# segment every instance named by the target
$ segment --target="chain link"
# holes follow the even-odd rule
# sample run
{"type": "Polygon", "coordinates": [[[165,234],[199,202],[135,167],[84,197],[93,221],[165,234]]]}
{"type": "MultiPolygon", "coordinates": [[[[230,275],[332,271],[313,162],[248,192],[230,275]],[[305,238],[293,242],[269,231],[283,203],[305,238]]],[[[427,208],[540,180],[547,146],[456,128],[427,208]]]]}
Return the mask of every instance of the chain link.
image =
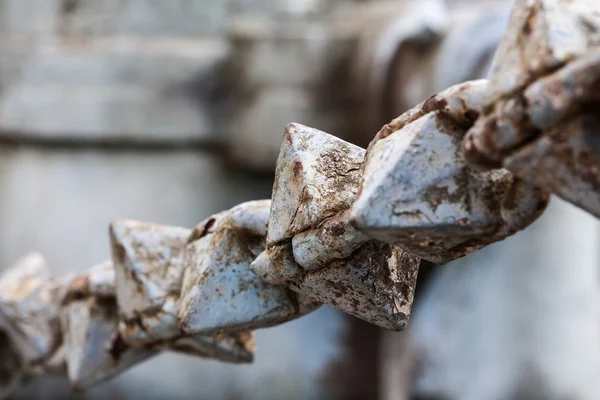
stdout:
{"type": "Polygon", "coordinates": [[[254,330],[274,326],[300,317],[326,304],[389,330],[403,330],[409,320],[420,259],[443,264],[510,236],[534,222],[543,213],[552,192],[600,217],[599,140],[598,106],[600,7],[595,1],[517,0],[490,81],[470,81],[451,87],[410,110],[383,127],[366,150],[323,132],[298,124],[287,125],[276,169],[272,199],[248,202],[212,216],[191,229],[131,221],[114,221],[110,226],[111,259],[82,274],[51,278],[41,254],[30,254],[0,277],[0,350],[3,354],[1,398],[11,393],[25,376],[48,374],[68,375],[74,387],[87,389],[163,351],[173,351],[235,363],[251,363],[254,356],[254,330]]]}

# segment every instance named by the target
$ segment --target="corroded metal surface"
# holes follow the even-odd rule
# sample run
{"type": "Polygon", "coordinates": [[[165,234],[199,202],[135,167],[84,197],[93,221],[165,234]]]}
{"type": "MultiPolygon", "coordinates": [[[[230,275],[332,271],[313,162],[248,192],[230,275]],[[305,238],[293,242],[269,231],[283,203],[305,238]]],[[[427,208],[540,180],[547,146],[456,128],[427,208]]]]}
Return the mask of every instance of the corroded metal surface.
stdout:
{"type": "Polygon", "coordinates": [[[68,376],[74,388],[86,388],[98,384],[151,357],[158,352],[148,349],[136,349],[124,343],[118,333],[117,305],[114,298],[104,299],[89,297],[85,299],[69,301],[65,306],[61,318],[68,369],[68,376]]]}
{"type": "Polygon", "coordinates": [[[151,224],[135,221],[117,221],[112,223],[110,229],[113,259],[117,281],[116,291],[120,315],[122,322],[120,330],[125,340],[134,345],[141,345],[160,340],[172,339],[180,334],[177,317],[177,306],[183,270],[183,251],[186,239],[190,232],[188,229],[151,224]]]}
{"type": "MultiPolygon", "coordinates": [[[[228,362],[252,362],[253,338],[251,333],[222,334],[217,337],[194,335],[190,332],[182,332],[179,319],[180,295],[184,270],[185,246],[191,231],[183,228],[144,223],[136,221],[117,221],[112,223],[110,231],[116,279],[116,299],[120,316],[119,332],[125,342],[135,347],[157,346],[162,350],[172,350],[205,357],[212,357],[228,362]]],[[[212,334],[223,332],[220,328],[212,334]]]]}
{"type": "Polygon", "coordinates": [[[46,264],[42,256],[37,253],[32,253],[20,260],[11,268],[4,273],[0,279],[0,303],[1,327],[7,334],[10,340],[18,350],[25,370],[32,372],[42,368],[46,361],[50,360],[55,352],[60,348],[61,340],[58,314],[60,305],[61,288],[69,277],[61,278],[50,278],[46,264]]]}
{"type": "Polygon", "coordinates": [[[85,274],[75,277],[67,287],[62,300],[62,308],[60,316],[64,350],[67,366],[67,374],[71,383],[74,388],[85,388],[93,386],[113,377],[128,368],[157,354],[155,350],[134,348],[124,342],[119,332],[119,324],[118,309],[115,294],[115,274],[112,262],[108,261],[93,267],[85,274]]]}
{"type": "Polygon", "coordinates": [[[405,327],[410,315],[419,263],[419,259],[399,249],[377,241],[369,241],[345,259],[333,260],[324,267],[315,271],[307,271],[294,262],[291,249],[280,251],[277,247],[268,251],[266,257],[256,259],[253,264],[253,268],[285,282],[294,290],[308,297],[332,306],[366,321],[391,330],[401,330],[405,327]],[[295,268],[293,278],[288,280],[280,275],[280,264],[289,269],[295,268]]]}
{"type": "Polygon", "coordinates": [[[267,250],[253,262],[251,268],[258,275],[271,282],[284,283],[299,293],[337,308],[360,318],[389,329],[401,330],[407,322],[410,311],[419,262],[418,258],[388,245],[375,242],[351,226],[347,212],[355,198],[362,170],[364,150],[318,130],[297,124],[290,124],[286,128],[277,165],[267,237],[267,250]]]}
{"type": "Polygon", "coordinates": [[[343,259],[350,256],[353,252],[363,244],[370,240],[369,236],[353,227],[350,223],[350,216],[349,211],[345,211],[323,221],[317,228],[304,231],[295,235],[292,239],[292,245],[294,258],[301,267],[307,270],[314,270],[326,266],[330,261],[338,259],[343,259]]]}
{"type": "MultiPolygon", "coordinates": [[[[130,344],[126,339],[129,332],[123,328],[121,309],[117,300],[115,284],[119,275],[114,272],[112,262],[106,262],[89,270],[87,274],[75,278],[69,284],[62,300],[61,325],[69,378],[75,388],[85,388],[94,386],[155,355],[160,351],[172,351],[230,362],[250,362],[253,358],[253,337],[251,333],[241,333],[237,335],[199,336],[183,336],[180,332],[172,338],[156,338],[143,343],[130,344]]],[[[168,318],[158,322],[170,329],[168,318]]]]}
{"type": "Polygon", "coordinates": [[[537,0],[533,1],[517,1],[511,15],[510,26],[498,50],[492,72],[490,88],[481,109],[483,114],[466,136],[464,145],[468,159],[475,165],[482,167],[505,167],[518,176],[577,205],[596,216],[600,216],[600,153],[598,143],[598,126],[596,117],[598,110],[600,71],[600,3],[593,0],[570,1],[566,0],[537,0]]]}
{"type": "Polygon", "coordinates": [[[594,112],[580,115],[557,124],[545,130],[543,136],[512,153],[504,159],[504,165],[518,176],[543,188],[600,217],[600,153],[597,148],[599,139],[600,127],[600,119],[598,114],[594,112]]]}
{"type": "MultiPolygon", "coordinates": [[[[19,384],[21,375],[67,374],[74,387],[91,387],[160,352],[173,351],[237,364],[254,360],[254,330],[280,324],[302,316],[325,304],[387,329],[403,330],[410,316],[420,259],[442,264],[503,239],[531,224],[545,210],[550,190],[594,213],[600,208],[598,169],[600,119],[597,115],[600,18],[595,1],[517,0],[509,29],[500,48],[491,81],[472,81],[450,87],[385,125],[366,150],[321,131],[294,123],[287,125],[279,153],[272,199],[248,202],[209,217],[192,229],[123,220],[110,224],[112,259],[79,276],[50,277],[41,255],[30,255],[0,277],[0,348],[6,356],[0,368],[0,398],[19,384]]],[[[281,67],[260,64],[253,79],[270,79],[267,67],[281,67]]]]}
{"type": "Polygon", "coordinates": [[[183,282],[180,316],[183,331],[189,334],[212,334],[222,331],[230,332],[267,327],[293,319],[317,308],[319,304],[314,302],[301,307],[297,295],[285,286],[263,282],[250,268],[251,261],[264,249],[271,201],[266,200],[244,203],[227,212],[216,215],[201,223],[190,237],[190,242],[186,250],[185,275],[183,282]]]}
{"type": "Polygon", "coordinates": [[[380,240],[398,246],[429,261],[442,264],[467,254],[506,237],[528,226],[543,212],[547,203],[547,195],[533,186],[514,178],[506,169],[486,172],[476,171],[467,164],[462,149],[462,139],[479,114],[478,110],[488,87],[487,81],[472,81],[454,86],[431,98],[384,126],[371,143],[367,152],[360,192],[352,207],[352,220],[359,229],[380,240]]]}
{"type": "Polygon", "coordinates": [[[286,127],[276,168],[271,209],[267,239],[267,247],[279,243],[305,230],[316,227],[323,220],[349,208],[357,192],[364,155],[364,150],[324,132],[298,124],[291,124],[286,127]]]}

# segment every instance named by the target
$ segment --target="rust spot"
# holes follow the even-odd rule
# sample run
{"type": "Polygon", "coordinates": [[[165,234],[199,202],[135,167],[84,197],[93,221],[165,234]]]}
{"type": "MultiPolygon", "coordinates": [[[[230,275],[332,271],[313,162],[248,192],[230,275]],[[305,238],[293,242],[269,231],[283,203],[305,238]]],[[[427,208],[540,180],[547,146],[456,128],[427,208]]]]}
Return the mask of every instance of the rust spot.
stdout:
{"type": "Polygon", "coordinates": [[[463,143],[463,148],[465,157],[470,164],[478,167],[484,170],[502,168],[502,162],[497,160],[493,160],[487,157],[478,150],[474,143],[473,136],[472,134],[468,133],[463,143]]]}
{"type": "Polygon", "coordinates": [[[510,186],[506,192],[502,206],[507,210],[513,210],[517,208],[519,204],[518,193],[518,186],[523,183],[519,180],[515,180],[511,186],[510,186]]]}
{"type": "Polygon", "coordinates": [[[391,135],[395,130],[393,127],[388,124],[386,124],[380,131],[377,137],[378,140],[383,139],[391,135]]]}
{"type": "Polygon", "coordinates": [[[292,130],[294,129],[291,125],[287,127],[284,136],[284,140],[290,145],[294,144],[293,143],[292,136],[292,130]]]}
{"type": "Polygon", "coordinates": [[[464,116],[466,120],[472,124],[477,120],[480,114],[479,112],[473,109],[469,109],[465,111],[464,116]]]}
{"type": "Polygon", "coordinates": [[[114,254],[118,262],[121,263],[126,259],[126,250],[123,245],[119,243],[115,240],[113,238],[113,246],[114,254]]]}
{"type": "Polygon", "coordinates": [[[533,7],[530,12],[529,16],[528,16],[522,29],[523,33],[527,36],[531,34],[534,29],[534,27],[537,17],[538,12],[538,8],[537,7],[533,7]]]}
{"type": "Polygon", "coordinates": [[[306,187],[304,187],[301,194],[300,202],[301,206],[303,204],[309,203],[308,202],[313,199],[313,196],[311,195],[306,187]]]}
{"type": "Polygon", "coordinates": [[[187,240],[187,244],[189,244],[195,241],[200,239],[206,235],[214,225],[216,222],[216,218],[212,217],[209,219],[203,224],[192,231],[187,240]]]}
{"type": "Polygon", "coordinates": [[[342,222],[338,222],[340,223],[334,224],[331,228],[331,232],[336,236],[340,236],[344,234],[345,232],[345,228],[343,223],[342,222]]]}
{"type": "Polygon", "coordinates": [[[79,276],[73,280],[69,287],[65,296],[62,300],[63,305],[69,304],[70,302],[84,299],[85,297],[89,295],[89,282],[88,277],[84,276],[79,276]]]}
{"type": "Polygon", "coordinates": [[[442,98],[438,98],[436,94],[424,102],[422,106],[422,109],[424,113],[428,113],[440,110],[442,110],[447,106],[447,102],[446,99],[442,98]]]}
{"type": "Polygon", "coordinates": [[[433,211],[435,213],[439,205],[443,203],[458,204],[464,204],[468,211],[470,205],[465,195],[468,192],[469,180],[468,170],[464,169],[455,178],[455,183],[457,187],[453,192],[450,192],[449,188],[445,186],[431,186],[422,193],[423,200],[427,202],[433,211]]]}
{"type": "Polygon", "coordinates": [[[302,176],[303,170],[302,162],[296,161],[293,168],[294,177],[297,178],[301,176],[302,176]]]}

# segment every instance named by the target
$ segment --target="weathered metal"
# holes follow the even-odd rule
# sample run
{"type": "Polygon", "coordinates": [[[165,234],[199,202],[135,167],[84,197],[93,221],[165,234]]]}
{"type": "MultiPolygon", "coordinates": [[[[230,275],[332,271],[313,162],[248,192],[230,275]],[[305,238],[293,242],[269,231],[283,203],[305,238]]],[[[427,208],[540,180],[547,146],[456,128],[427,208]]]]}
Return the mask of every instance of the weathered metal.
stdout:
{"type": "Polygon", "coordinates": [[[186,249],[185,274],[183,281],[181,308],[179,314],[182,330],[189,334],[211,334],[269,327],[301,316],[317,308],[321,304],[301,299],[287,287],[262,281],[250,268],[250,264],[264,248],[271,202],[267,200],[244,203],[228,211],[213,216],[199,224],[190,237],[190,241],[186,249]]]}
{"type": "Polygon", "coordinates": [[[400,247],[413,254],[432,262],[442,264],[463,256],[494,242],[501,240],[528,226],[540,216],[547,204],[547,195],[542,191],[514,177],[506,170],[481,172],[469,167],[462,150],[462,139],[479,115],[479,108],[488,87],[488,81],[479,80],[456,85],[432,97],[384,126],[369,145],[359,194],[352,207],[351,219],[358,228],[375,238],[400,247]]]}
{"type": "Polygon", "coordinates": [[[359,247],[370,240],[369,236],[353,227],[350,222],[350,215],[349,211],[345,211],[336,215],[326,219],[316,228],[307,230],[297,234],[292,239],[292,246],[294,259],[301,267],[307,270],[315,270],[325,266],[332,260],[344,259],[348,257],[359,247]]]}
{"type": "Polygon", "coordinates": [[[116,293],[120,316],[122,322],[119,329],[125,341],[134,345],[142,345],[161,340],[172,339],[180,335],[177,316],[177,306],[183,270],[183,249],[190,230],[182,228],[151,224],[135,221],[126,220],[112,222],[110,230],[113,261],[117,278],[116,293]]]}
{"type": "Polygon", "coordinates": [[[119,333],[125,342],[135,347],[157,347],[163,350],[179,351],[203,357],[213,357],[225,362],[251,362],[253,358],[253,335],[248,332],[222,334],[223,328],[212,333],[218,336],[195,335],[181,330],[181,322],[178,316],[180,305],[180,295],[184,270],[185,246],[191,230],[182,228],[124,220],[112,222],[110,229],[113,259],[116,277],[116,298],[119,314],[119,333]]]}
{"type": "Polygon", "coordinates": [[[350,226],[347,212],[355,198],[362,170],[365,150],[318,130],[297,124],[290,124],[286,128],[277,165],[267,237],[267,250],[253,262],[251,268],[258,275],[271,282],[285,283],[297,292],[388,329],[401,330],[407,322],[410,311],[419,262],[418,258],[386,244],[375,242],[350,226]]]}
{"type": "Polygon", "coordinates": [[[569,1],[565,0],[543,0],[527,1],[521,0],[516,2],[510,18],[510,27],[499,47],[492,70],[490,87],[481,109],[483,114],[466,136],[464,145],[467,156],[471,163],[485,168],[504,166],[516,175],[600,217],[600,153],[598,143],[598,89],[600,82],[600,4],[592,0],[569,1]]]}
{"type": "MultiPolygon", "coordinates": [[[[250,333],[242,333],[236,336],[222,335],[213,338],[201,336],[187,337],[178,332],[176,336],[149,339],[145,342],[136,341],[134,346],[125,339],[130,339],[131,332],[123,328],[123,322],[120,318],[121,309],[117,300],[116,277],[112,262],[106,262],[90,269],[87,273],[72,280],[65,293],[62,301],[61,322],[69,379],[75,388],[87,388],[98,384],[133,366],[138,363],[146,360],[162,351],[172,351],[230,362],[252,362],[253,338],[250,333]]],[[[169,329],[168,318],[158,319],[158,324],[169,329]]]]}
{"type": "Polygon", "coordinates": [[[67,366],[67,374],[73,387],[80,389],[96,385],[157,354],[155,350],[140,348],[134,348],[124,342],[119,332],[119,322],[117,302],[115,296],[115,273],[112,262],[108,261],[93,267],[85,275],[80,275],[73,279],[64,292],[60,317],[64,349],[67,366]]]}
{"type": "Polygon", "coordinates": [[[45,363],[60,349],[61,341],[59,322],[60,294],[63,287],[70,277],[56,278],[50,277],[45,261],[39,253],[32,253],[17,261],[15,265],[6,271],[0,278],[0,328],[5,331],[11,343],[16,348],[25,371],[31,373],[44,368],[45,363]]]}
{"type": "MultiPolygon", "coordinates": [[[[235,363],[253,362],[254,344],[251,330],[280,324],[309,313],[324,303],[389,330],[403,330],[410,316],[420,259],[442,264],[503,239],[531,224],[545,210],[550,190],[595,213],[600,209],[598,171],[600,117],[593,115],[598,105],[600,24],[596,4],[590,0],[577,3],[564,0],[523,0],[516,3],[511,25],[498,54],[492,81],[472,81],[450,87],[385,125],[372,142],[367,151],[321,131],[298,124],[287,125],[280,148],[272,199],[244,203],[208,218],[192,230],[126,220],[114,221],[110,227],[112,259],[79,276],[50,277],[40,256],[30,256],[0,278],[0,332],[0,349],[8,354],[0,367],[0,397],[17,385],[21,375],[67,373],[74,387],[91,387],[160,352],[173,351],[235,363]],[[467,163],[497,169],[480,171],[467,163]]],[[[258,86],[285,76],[285,65],[272,65],[254,56],[248,78],[258,86]]],[[[289,53],[287,62],[300,71],[298,84],[308,84],[322,67],[305,70],[293,61],[299,53],[309,60],[312,49],[304,43],[289,53]]],[[[398,36],[398,44],[427,33],[420,23],[398,36]]],[[[268,53],[276,43],[267,43],[268,53]]]]}

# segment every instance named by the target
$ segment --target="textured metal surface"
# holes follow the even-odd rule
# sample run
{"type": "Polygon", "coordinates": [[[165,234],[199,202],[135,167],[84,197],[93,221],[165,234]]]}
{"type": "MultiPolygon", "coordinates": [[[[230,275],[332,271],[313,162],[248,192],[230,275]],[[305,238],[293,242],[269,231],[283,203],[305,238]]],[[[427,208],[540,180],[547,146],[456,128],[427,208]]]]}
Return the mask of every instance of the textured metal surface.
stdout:
{"type": "Polygon", "coordinates": [[[462,139],[477,118],[482,100],[488,88],[487,80],[467,82],[454,86],[436,95],[384,126],[369,145],[359,194],[352,207],[352,219],[358,228],[375,238],[400,247],[411,253],[435,263],[443,264],[507,237],[531,224],[545,209],[547,198],[545,193],[514,177],[506,170],[479,172],[468,165],[462,151],[462,139]]]}
{"type": "MultiPolygon", "coordinates": [[[[91,387],[164,350],[235,363],[248,363],[254,359],[254,337],[251,330],[278,325],[302,316],[325,304],[389,330],[403,330],[410,316],[420,259],[442,264],[503,239],[531,224],[544,211],[550,190],[593,212],[597,204],[597,133],[600,123],[595,113],[598,70],[596,5],[590,1],[517,1],[510,26],[499,51],[491,81],[470,81],[446,89],[384,126],[366,151],[320,130],[292,123],[285,129],[277,163],[272,199],[244,203],[203,220],[193,230],[121,219],[109,225],[112,259],[79,276],[50,277],[40,256],[30,256],[0,278],[0,326],[18,359],[14,375],[7,374],[4,392],[13,387],[20,374],[67,374],[75,387],[91,387]],[[508,167],[484,171],[472,167],[508,167]]],[[[271,64],[257,65],[252,76],[257,81],[269,78],[271,64]]]]}
{"type": "Polygon", "coordinates": [[[180,314],[182,330],[191,334],[212,334],[223,331],[234,332],[241,330],[262,328],[285,322],[298,317],[317,308],[320,304],[315,302],[301,306],[297,295],[284,286],[271,284],[263,281],[251,271],[250,264],[264,248],[270,204],[269,200],[244,203],[229,211],[210,218],[197,227],[186,250],[186,270],[182,291],[182,302],[180,314]]]}
{"type": "Polygon", "coordinates": [[[180,295],[184,270],[185,246],[191,231],[187,229],[132,221],[116,221],[111,224],[110,232],[116,276],[116,298],[119,309],[119,331],[124,341],[136,347],[156,346],[163,350],[179,351],[198,356],[215,358],[229,362],[252,362],[253,340],[251,333],[243,332],[235,335],[223,334],[213,337],[196,335],[192,336],[189,332],[182,332],[179,319],[180,295]]]}
{"type": "Polygon", "coordinates": [[[73,388],[86,388],[96,385],[157,354],[155,350],[141,348],[137,349],[125,343],[119,331],[119,322],[115,283],[116,276],[112,261],[108,261],[90,268],[86,274],[79,275],[66,285],[61,301],[62,307],[60,318],[64,351],[67,367],[67,374],[73,388]]]}
{"type": "Polygon", "coordinates": [[[17,349],[26,371],[33,371],[42,367],[60,347],[61,339],[58,315],[60,304],[61,287],[70,277],[58,278],[50,277],[43,257],[37,253],[33,253],[18,261],[13,267],[5,272],[0,279],[0,315],[2,315],[2,326],[10,339],[17,349]]]}
{"type": "Polygon", "coordinates": [[[68,368],[68,376],[73,387],[78,389],[91,387],[111,378],[136,364],[156,355],[157,351],[149,349],[136,349],[124,343],[118,331],[117,305],[114,298],[103,299],[92,296],[78,300],[73,300],[65,304],[61,317],[61,324],[68,368]]]}
{"type": "Polygon", "coordinates": [[[277,244],[305,230],[316,227],[323,220],[349,208],[357,192],[364,155],[364,150],[329,134],[300,124],[291,124],[286,127],[277,164],[274,182],[272,202],[267,239],[267,246],[277,244]]]}
{"type": "Polygon", "coordinates": [[[326,266],[330,261],[338,259],[343,259],[350,256],[353,252],[363,244],[370,240],[368,236],[351,225],[349,211],[345,211],[323,221],[317,228],[304,231],[295,235],[292,239],[292,245],[294,258],[301,267],[307,270],[314,270],[326,266]]]}
{"type": "Polygon", "coordinates": [[[285,283],[296,291],[316,300],[333,306],[360,318],[390,329],[399,330],[405,326],[409,315],[419,262],[418,258],[384,244],[374,242],[351,226],[347,211],[355,198],[362,170],[364,150],[318,130],[297,124],[290,124],[286,128],[277,165],[267,237],[267,250],[253,262],[251,267],[258,275],[271,282],[285,283]]]}
{"type": "Polygon", "coordinates": [[[573,1],[561,0],[537,0],[533,1],[517,1],[511,15],[510,26],[498,50],[492,72],[489,92],[481,109],[483,114],[467,135],[464,145],[468,159],[475,165],[486,167],[504,166],[520,177],[575,204],[596,216],[600,216],[600,156],[598,148],[598,123],[596,119],[598,104],[600,25],[600,4],[592,0],[573,1]]]}
{"type": "Polygon", "coordinates": [[[110,228],[113,260],[117,277],[116,295],[122,322],[120,330],[126,341],[135,345],[141,345],[159,340],[173,339],[180,334],[177,317],[177,304],[183,271],[183,249],[190,230],[174,227],[163,226],[135,221],[117,221],[112,223],[110,228]]]}

